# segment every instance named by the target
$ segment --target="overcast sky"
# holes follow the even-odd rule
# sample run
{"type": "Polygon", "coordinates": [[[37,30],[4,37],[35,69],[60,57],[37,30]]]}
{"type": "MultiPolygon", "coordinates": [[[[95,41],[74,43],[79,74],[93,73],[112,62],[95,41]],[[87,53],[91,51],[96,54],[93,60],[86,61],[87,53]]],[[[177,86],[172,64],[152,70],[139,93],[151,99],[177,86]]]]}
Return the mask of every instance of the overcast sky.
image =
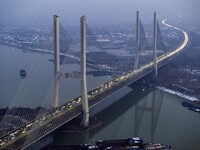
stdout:
{"type": "Polygon", "coordinates": [[[197,19],[197,21],[200,17],[199,8],[200,10],[200,0],[0,0],[0,22],[16,24],[19,23],[47,23],[47,24],[52,22],[52,17],[55,13],[60,16],[63,23],[71,25],[79,23],[79,19],[81,15],[86,15],[88,23],[128,23],[135,22],[136,11],[139,9],[142,20],[145,22],[151,21],[153,16],[153,12],[157,10],[157,15],[160,20],[166,18],[173,20],[183,19],[186,23],[193,20],[197,19]]]}

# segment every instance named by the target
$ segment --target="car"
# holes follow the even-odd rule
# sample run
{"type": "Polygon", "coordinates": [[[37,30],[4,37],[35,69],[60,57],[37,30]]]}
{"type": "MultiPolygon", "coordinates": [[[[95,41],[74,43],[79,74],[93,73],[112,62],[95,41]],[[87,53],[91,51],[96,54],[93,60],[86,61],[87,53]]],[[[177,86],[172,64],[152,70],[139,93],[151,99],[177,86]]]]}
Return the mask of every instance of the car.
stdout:
{"type": "Polygon", "coordinates": [[[76,100],[72,100],[72,103],[76,103],[76,100]]]}
{"type": "Polygon", "coordinates": [[[69,103],[67,104],[68,108],[72,108],[72,103],[69,103]]]}
{"type": "Polygon", "coordinates": [[[24,130],[23,129],[22,134],[26,133],[26,130],[24,130]]]}
{"type": "Polygon", "coordinates": [[[42,120],[44,121],[46,119],[43,115],[42,120]]]}
{"type": "Polygon", "coordinates": [[[11,134],[15,134],[14,135],[18,133],[20,131],[18,130],[13,133],[11,134]]]}
{"type": "Polygon", "coordinates": [[[111,81],[110,80],[109,85],[112,85],[113,83],[113,81],[111,81]]]}
{"type": "Polygon", "coordinates": [[[62,108],[62,110],[65,109],[66,106],[64,106],[66,105],[62,106],[61,110],[62,108]]]}
{"type": "Polygon", "coordinates": [[[15,139],[15,136],[13,136],[12,135],[11,140],[15,139]]]}
{"type": "Polygon", "coordinates": [[[0,144],[2,147],[5,143],[6,142],[1,142],[0,144]]]}
{"type": "Polygon", "coordinates": [[[26,126],[27,128],[32,126],[32,123],[28,124],[26,126]]]}
{"type": "Polygon", "coordinates": [[[80,103],[81,101],[81,97],[79,97],[76,102],[76,103],[80,103]]]}
{"type": "Polygon", "coordinates": [[[55,113],[57,114],[60,113],[59,109],[58,111],[57,109],[55,113]]]}

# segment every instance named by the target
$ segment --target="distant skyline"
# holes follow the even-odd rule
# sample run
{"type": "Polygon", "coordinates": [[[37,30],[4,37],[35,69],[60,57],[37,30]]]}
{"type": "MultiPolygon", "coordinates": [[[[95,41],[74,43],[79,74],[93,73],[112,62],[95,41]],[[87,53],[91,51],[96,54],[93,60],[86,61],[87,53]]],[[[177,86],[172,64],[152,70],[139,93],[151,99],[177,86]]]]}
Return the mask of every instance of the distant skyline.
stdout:
{"type": "Polygon", "coordinates": [[[78,25],[80,16],[85,15],[87,16],[87,21],[91,24],[95,24],[99,23],[104,24],[116,24],[131,23],[135,22],[136,10],[140,11],[140,14],[143,22],[148,22],[152,20],[154,11],[157,11],[158,17],[160,20],[166,18],[170,19],[170,20],[179,22],[181,18],[186,24],[190,21],[198,20],[200,16],[199,10],[200,6],[200,0],[1,0],[0,11],[0,22],[4,24],[48,24],[52,22],[53,15],[56,14],[60,16],[61,20],[64,24],[73,25],[78,25]]]}

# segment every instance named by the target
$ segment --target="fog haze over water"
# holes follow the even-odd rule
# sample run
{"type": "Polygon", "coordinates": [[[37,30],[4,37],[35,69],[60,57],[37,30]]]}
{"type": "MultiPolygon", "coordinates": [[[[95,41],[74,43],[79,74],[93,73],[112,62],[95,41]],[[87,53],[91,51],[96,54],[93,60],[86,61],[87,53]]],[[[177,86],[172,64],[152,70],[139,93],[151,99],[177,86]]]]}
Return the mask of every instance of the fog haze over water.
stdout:
{"type": "Polygon", "coordinates": [[[179,22],[182,20],[186,23],[193,21],[200,17],[199,10],[200,4],[200,0],[1,0],[0,9],[0,22],[7,25],[12,24],[47,24],[52,23],[52,15],[56,14],[60,16],[63,22],[69,25],[79,24],[79,19],[81,15],[86,15],[90,24],[100,23],[105,24],[110,24],[129,23],[135,21],[135,13],[138,9],[141,13],[141,18],[147,22],[152,21],[152,14],[156,10],[160,19],[167,18],[171,20],[179,22]]]}

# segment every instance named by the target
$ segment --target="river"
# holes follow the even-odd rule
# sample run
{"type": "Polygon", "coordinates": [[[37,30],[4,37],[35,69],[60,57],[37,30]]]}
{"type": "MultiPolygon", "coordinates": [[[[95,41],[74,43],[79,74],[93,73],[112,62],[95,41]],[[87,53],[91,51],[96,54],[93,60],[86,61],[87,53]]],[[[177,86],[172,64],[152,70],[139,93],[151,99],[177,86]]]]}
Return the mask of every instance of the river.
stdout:
{"type": "Polygon", "coordinates": [[[93,143],[98,140],[119,139],[138,136],[146,142],[158,142],[169,145],[175,150],[199,150],[200,145],[199,141],[200,135],[200,118],[200,113],[194,112],[182,106],[182,102],[187,101],[184,99],[164,92],[160,90],[155,89],[151,89],[147,87],[141,87],[135,86],[131,92],[123,97],[118,101],[113,104],[96,115],[96,118],[103,122],[102,126],[90,131],[83,133],[54,133],[53,138],[53,146],[70,144],[89,143],[93,143]]]}
{"type": "MultiPolygon", "coordinates": [[[[0,82],[0,89],[1,93],[0,95],[1,103],[1,107],[11,107],[15,106],[28,107],[34,108],[38,106],[50,107],[52,105],[54,89],[54,85],[53,62],[48,60],[50,60],[54,57],[50,54],[32,52],[28,51],[24,51],[17,49],[0,45],[0,66],[1,70],[0,77],[1,81],[0,82]],[[19,69],[26,69],[27,75],[25,78],[20,76],[19,69]]],[[[80,79],[74,79],[70,78],[66,79],[62,78],[60,81],[60,102],[59,100],[60,105],[69,101],[73,98],[81,95],[80,84],[80,79]]],[[[90,90],[112,79],[108,76],[99,76],[87,75],[88,86],[88,90],[90,90]]],[[[80,66],[77,64],[64,64],[60,66],[63,73],[76,71],[80,71],[80,66]]],[[[91,71],[92,69],[88,68],[87,70],[91,71]]]]}
{"type": "MultiPolygon", "coordinates": [[[[200,135],[200,113],[194,112],[182,106],[182,102],[186,101],[185,99],[169,94],[157,89],[154,89],[143,86],[133,86],[127,88],[131,91],[130,92],[108,107],[94,116],[103,122],[103,125],[90,131],[82,133],[53,133],[53,143],[50,145],[64,145],[69,144],[92,143],[100,139],[104,140],[109,139],[119,139],[138,136],[142,138],[146,142],[158,142],[169,145],[175,150],[186,150],[190,149],[195,150],[199,150],[200,145],[199,141],[200,135]]],[[[48,60],[53,58],[53,56],[49,54],[45,54],[29,52],[25,52],[17,49],[3,46],[0,46],[0,66],[1,70],[0,75],[0,100],[1,107],[11,107],[16,106],[29,107],[33,108],[41,105],[47,107],[52,105],[53,77],[53,63],[48,60]],[[28,72],[26,78],[22,78],[19,73],[19,69],[24,69],[28,72]]],[[[74,97],[80,95],[80,80],[76,79],[61,79],[60,98],[60,104],[62,104],[74,97]]],[[[94,77],[89,75],[87,76],[89,90],[111,79],[109,76],[94,77]]],[[[61,67],[63,72],[79,71],[79,64],[66,64],[61,67]]]]}

